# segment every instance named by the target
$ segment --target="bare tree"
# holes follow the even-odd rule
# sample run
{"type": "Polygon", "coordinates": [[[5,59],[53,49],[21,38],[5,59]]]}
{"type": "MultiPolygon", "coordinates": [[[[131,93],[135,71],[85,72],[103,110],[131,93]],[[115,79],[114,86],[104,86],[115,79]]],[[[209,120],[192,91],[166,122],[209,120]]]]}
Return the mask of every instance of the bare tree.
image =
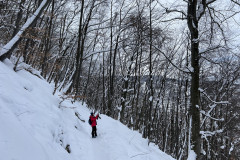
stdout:
{"type": "Polygon", "coordinates": [[[6,59],[6,58],[10,58],[13,50],[15,49],[17,45],[20,41],[21,39],[21,35],[23,35],[29,27],[30,27],[35,23],[49,3],[52,1],[50,0],[43,0],[38,9],[34,12],[33,16],[30,17],[18,32],[6,45],[4,45],[1,51],[0,56],[0,60],[2,61],[6,59]]]}

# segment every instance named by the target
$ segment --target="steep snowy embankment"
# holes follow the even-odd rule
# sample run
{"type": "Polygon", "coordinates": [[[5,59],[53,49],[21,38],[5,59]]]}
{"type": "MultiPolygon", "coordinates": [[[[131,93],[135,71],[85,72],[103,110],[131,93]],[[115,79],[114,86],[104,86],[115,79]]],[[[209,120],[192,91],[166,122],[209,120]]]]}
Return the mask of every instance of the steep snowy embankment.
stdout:
{"type": "Polygon", "coordinates": [[[152,144],[148,145],[146,140],[142,138],[138,132],[130,130],[119,122],[104,115],[98,121],[98,138],[92,139],[90,134],[91,128],[87,122],[90,110],[80,103],[73,103],[69,100],[66,100],[59,105],[61,98],[57,95],[52,95],[53,88],[45,81],[23,69],[16,73],[12,69],[12,65],[10,61],[5,61],[5,63],[0,62],[0,159],[3,160],[97,160],[172,160],[173,158],[165,154],[152,144]],[[70,153],[66,152],[66,147],[70,149],[70,153]],[[74,114],[79,113],[80,119],[74,114]]]}

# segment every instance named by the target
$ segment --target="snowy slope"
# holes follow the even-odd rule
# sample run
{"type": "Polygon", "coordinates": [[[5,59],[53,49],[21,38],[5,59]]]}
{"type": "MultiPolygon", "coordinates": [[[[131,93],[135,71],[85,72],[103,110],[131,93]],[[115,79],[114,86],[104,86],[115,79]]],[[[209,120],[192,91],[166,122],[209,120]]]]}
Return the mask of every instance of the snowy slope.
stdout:
{"type": "Polygon", "coordinates": [[[59,95],[52,95],[53,87],[45,81],[23,69],[17,72],[12,71],[13,66],[9,60],[4,63],[0,62],[0,159],[3,160],[97,160],[172,160],[173,158],[159,150],[159,149],[151,143],[148,147],[147,140],[142,138],[138,132],[130,130],[119,122],[102,114],[98,122],[97,130],[98,132],[98,137],[94,139],[91,138],[91,128],[87,122],[90,111],[86,106],[78,102],[72,104],[70,100],[66,100],[59,104],[62,100],[59,95]],[[68,144],[70,147],[70,154],[65,149],[68,144]],[[80,119],[75,115],[76,111],[79,115],[80,119]],[[79,119],[86,120],[84,122],[79,119]]]}

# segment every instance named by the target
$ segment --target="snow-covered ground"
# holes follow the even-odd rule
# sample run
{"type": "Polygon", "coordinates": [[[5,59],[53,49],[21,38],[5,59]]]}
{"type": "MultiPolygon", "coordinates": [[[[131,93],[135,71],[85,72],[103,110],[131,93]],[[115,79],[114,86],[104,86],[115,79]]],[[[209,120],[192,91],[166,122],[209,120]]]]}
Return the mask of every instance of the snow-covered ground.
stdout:
{"type": "MultiPolygon", "coordinates": [[[[59,104],[62,100],[59,93],[52,95],[53,87],[45,81],[23,69],[17,72],[12,71],[13,66],[11,62],[7,60],[4,63],[0,62],[0,159],[3,160],[97,160],[173,160],[173,158],[159,150],[155,145],[151,144],[148,146],[147,140],[142,138],[138,132],[130,130],[119,122],[105,115],[99,115],[102,117],[98,121],[97,132],[98,130],[98,137],[94,139],[91,138],[91,128],[87,122],[90,111],[86,106],[78,102],[72,104],[70,100],[66,100],[59,104]],[[68,144],[71,152],[69,154],[65,149],[68,144]],[[79,113],[79,118],[74,114],[79,113]]],[[[37,71],[34,71],[35,74],[39,75],[37,71]]]]}

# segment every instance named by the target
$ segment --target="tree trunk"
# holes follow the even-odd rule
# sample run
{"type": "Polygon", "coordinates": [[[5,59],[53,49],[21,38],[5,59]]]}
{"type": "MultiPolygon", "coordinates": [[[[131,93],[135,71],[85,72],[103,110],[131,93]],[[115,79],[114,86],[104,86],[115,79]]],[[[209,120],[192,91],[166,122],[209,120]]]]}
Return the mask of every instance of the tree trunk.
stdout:
{"type": "Polygon", "coordinates": [[[152,122],[152,118],[153,102],[153,84],[152,67],[152,10],[151,6],[152,0],[150,0],[149,11],[150,9],[150,38],[149,59],[149,81],[150,85],[149,94],[149,100],[148,98],[149,103],[149,107],[148,124],[148,137],[152,136],[151,135],[152,122]]]}
{"type": "Polygon", "coordinates": [[[41,75],[45,78],[46,78],[48,66],[47,63],[47,56],[49,53],[51,46],[51,37],[52,29],[54,14],[55,0],[52,0],[52,5],[50,19],[49,26],[46,32],[45,39],[46,37],[46,40],[44,54],[42,65],[41,69],[42,67],[42,70],[41,75]]]}
{"type": "MultiPolygon", "coordinates": [[[[18,11],[17,17],[15,22],[15,26],[12,36],[12,38],[16,35],[20,28],[20,23],[22,19],[23,11],[23,7],[25,6],[23,6],[25,2],[25,0],[21,0],[19,4],[19,13],[18,11]]],[[[8,58],[10,58],[9,56],[8,58]]]]}
{"type": "Polygon", "coordinates": [[[22,37],[21,37],[26,31],[29,28],[35,23],[49,3],[52,1],[50,0],[44,0],[38,8],[34,13],[26,22],[15,36],[5,45],[3,47],[0,53],[0,61],[4,61],[6,58],[10,58],[14,49],[15,49],[20,41],[21,41],[22,37]]]}
{"type": "Polygon", "coordinates": [[[199,104],[200,100],[199,89],[199,60],[200,56],[199,53],[198,24],[198,20],[196,16],[197,12],[197,0],[193,0],[188,2],[188,17],[187,21],[191,36],[191,65],[193,69],[193,71],[191,74],[191,79],[190,100],[190,105],[191,103],[190,110],[190,115],[192,116],[191,141],[192,148],[199,158],[200,154],[200,142],[201,144],[200,137],[200,117],[199,104]]]}

